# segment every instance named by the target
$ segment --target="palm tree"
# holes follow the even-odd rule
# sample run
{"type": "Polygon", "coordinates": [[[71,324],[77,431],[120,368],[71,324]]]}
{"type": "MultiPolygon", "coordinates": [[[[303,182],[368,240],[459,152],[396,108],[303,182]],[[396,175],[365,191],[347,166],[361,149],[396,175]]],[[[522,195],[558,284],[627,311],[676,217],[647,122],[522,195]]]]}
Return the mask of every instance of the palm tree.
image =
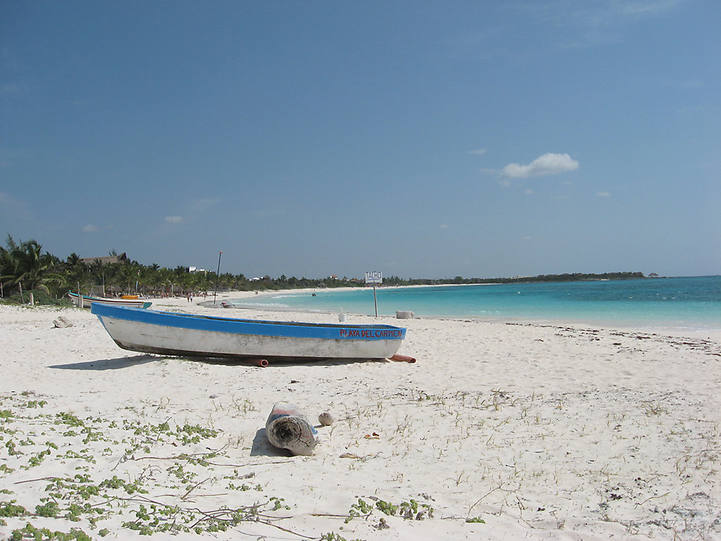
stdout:
{"type": "Polygon", "coordinates": [[[88,266],[82,261],[76,253],[71,253],[66,260],[64,267],[65,281],[65,289],[73,290],[76,289],[80,289],[79,285],[85,283],[88,278],[88,266]]]}
{"type": "Polygon", "coordinates": [[[7,241],[7,250],[3,250],[0,280],[11,285],[17,285],[22,293],[23,286],[25,290],[40,289],[49,294],[48,284],[62,284],[63,278],[57,273],[53,272],[55,265],[54,257],[45,251],[43,255],[41,245],[35,240],[26,241],[19,244],[9,235],[7,241]]]}

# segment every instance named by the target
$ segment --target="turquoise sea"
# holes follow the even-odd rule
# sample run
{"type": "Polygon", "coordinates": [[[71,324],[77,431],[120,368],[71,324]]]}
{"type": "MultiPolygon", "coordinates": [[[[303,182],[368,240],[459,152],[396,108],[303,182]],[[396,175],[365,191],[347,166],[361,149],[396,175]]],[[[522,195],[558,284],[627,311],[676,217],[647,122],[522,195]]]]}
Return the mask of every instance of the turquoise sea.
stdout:
{"type": "MultiPolygon", "coordinates": [[[[389,288],[381,287],[376,290],[379,315],[395,315],[396,310],[412,310],[417,316],[444,317],[467,317],[489,319],[578,322],[625,325],[644,325],[696,329],[721,329],[721,276],[709,276],[605,281],[564,282],[389,288]]],[[[286,294],[265,294],[252,298],[233,301],[238,305],[264,306],[269,308],[374,314],[373,288],[340,291],[328,289],[315,290],[315,296],[310,292],[286,294]]]]}

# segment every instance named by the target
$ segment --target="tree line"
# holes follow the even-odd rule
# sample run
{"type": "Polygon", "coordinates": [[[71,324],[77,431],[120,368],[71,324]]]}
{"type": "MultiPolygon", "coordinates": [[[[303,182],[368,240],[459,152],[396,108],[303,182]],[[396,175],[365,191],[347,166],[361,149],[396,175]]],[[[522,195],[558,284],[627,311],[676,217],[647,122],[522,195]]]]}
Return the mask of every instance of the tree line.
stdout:
{"type": "MultiPolygon", "coordinates": [[[[190,272],[187,267],[165,268],[157,264],[145,265],[127,258],[110,264],[97,259],[87,263],[73,252],[64,260],[43,250],[41,245],[35,240],[17,242],[8,234],[5,248],[0,245],[0,296],[26,303],[28,293],[33,292],[35,300],[44,303],[55,303],[64,298],[68,291],[79,291],[85,294],[104,294],[108,296],[127,294],[139,294],[145,296],[157,296],[199,294],[215,291],[216,286],[219,291],[236,290],[263,290],[309,288],[358,287],[364,286],[363,281],[355,278],[330,277],[318,279],[282,275],[274,279],[267,275],[260,279],[249,279],[242,274],[222,273],[218,275],[212,271],[190,272]]],[[[464,278],[460,276],[446,279],[406,279],[395,276],[384,277],[383,286],[527,282],[536,281],[565,281],[644,278],[641,272],[617,272],[619,273],[585,274],[581,273],[508,278],[464,278]]]]}

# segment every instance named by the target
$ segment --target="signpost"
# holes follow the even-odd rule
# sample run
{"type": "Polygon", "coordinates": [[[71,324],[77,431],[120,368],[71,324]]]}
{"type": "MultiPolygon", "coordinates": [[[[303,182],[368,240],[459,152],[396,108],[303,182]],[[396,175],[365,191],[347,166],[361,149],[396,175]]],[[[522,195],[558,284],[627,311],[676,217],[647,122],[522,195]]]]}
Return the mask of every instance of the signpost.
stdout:
{"type": "Polygon", "coordinates": [[[219,251],[218,265],[217,268],[216,276],[215,289],[213,299],[213,303],[215,306],[216,302],[216,299],[218,287],[219,274],[221,261],[222,251],[219,251]]]}
{"type": "Polygon", "coordinates": [[[373,290],[375,313],[375,317],[378,317],[377,303],[376,290],[376,285],[382,284],[382,272],[378,271],[365,272],[365,281],[366,285],[371,284],[373,285],[373,290]]]}

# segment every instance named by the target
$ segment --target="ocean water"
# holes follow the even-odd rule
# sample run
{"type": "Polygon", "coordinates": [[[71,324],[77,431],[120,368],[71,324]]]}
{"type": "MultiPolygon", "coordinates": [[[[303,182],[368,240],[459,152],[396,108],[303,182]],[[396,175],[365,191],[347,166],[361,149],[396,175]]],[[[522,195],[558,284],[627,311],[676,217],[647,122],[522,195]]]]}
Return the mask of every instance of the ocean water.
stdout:
{"type": "MultiPolygon", "coordinates": [[[[380,288],[376,290],[379,314],[394,315],[397,310],[411,310],[418,316],[441,317],[464,317],[513,320],[584,322],[604,324],[661,326],[696,329],[721,329],[721,276],[710,276],[606,281],[529,283],[399,288],[380,288]]],[[[287,294],[269,294],[233,301],[239,305],[265,306],[269,308],[290,309],[367,314],[374,314],[373,291],[371,287],[347,291],[316,289],[314,297],[310,292],[287,294]]]]}

